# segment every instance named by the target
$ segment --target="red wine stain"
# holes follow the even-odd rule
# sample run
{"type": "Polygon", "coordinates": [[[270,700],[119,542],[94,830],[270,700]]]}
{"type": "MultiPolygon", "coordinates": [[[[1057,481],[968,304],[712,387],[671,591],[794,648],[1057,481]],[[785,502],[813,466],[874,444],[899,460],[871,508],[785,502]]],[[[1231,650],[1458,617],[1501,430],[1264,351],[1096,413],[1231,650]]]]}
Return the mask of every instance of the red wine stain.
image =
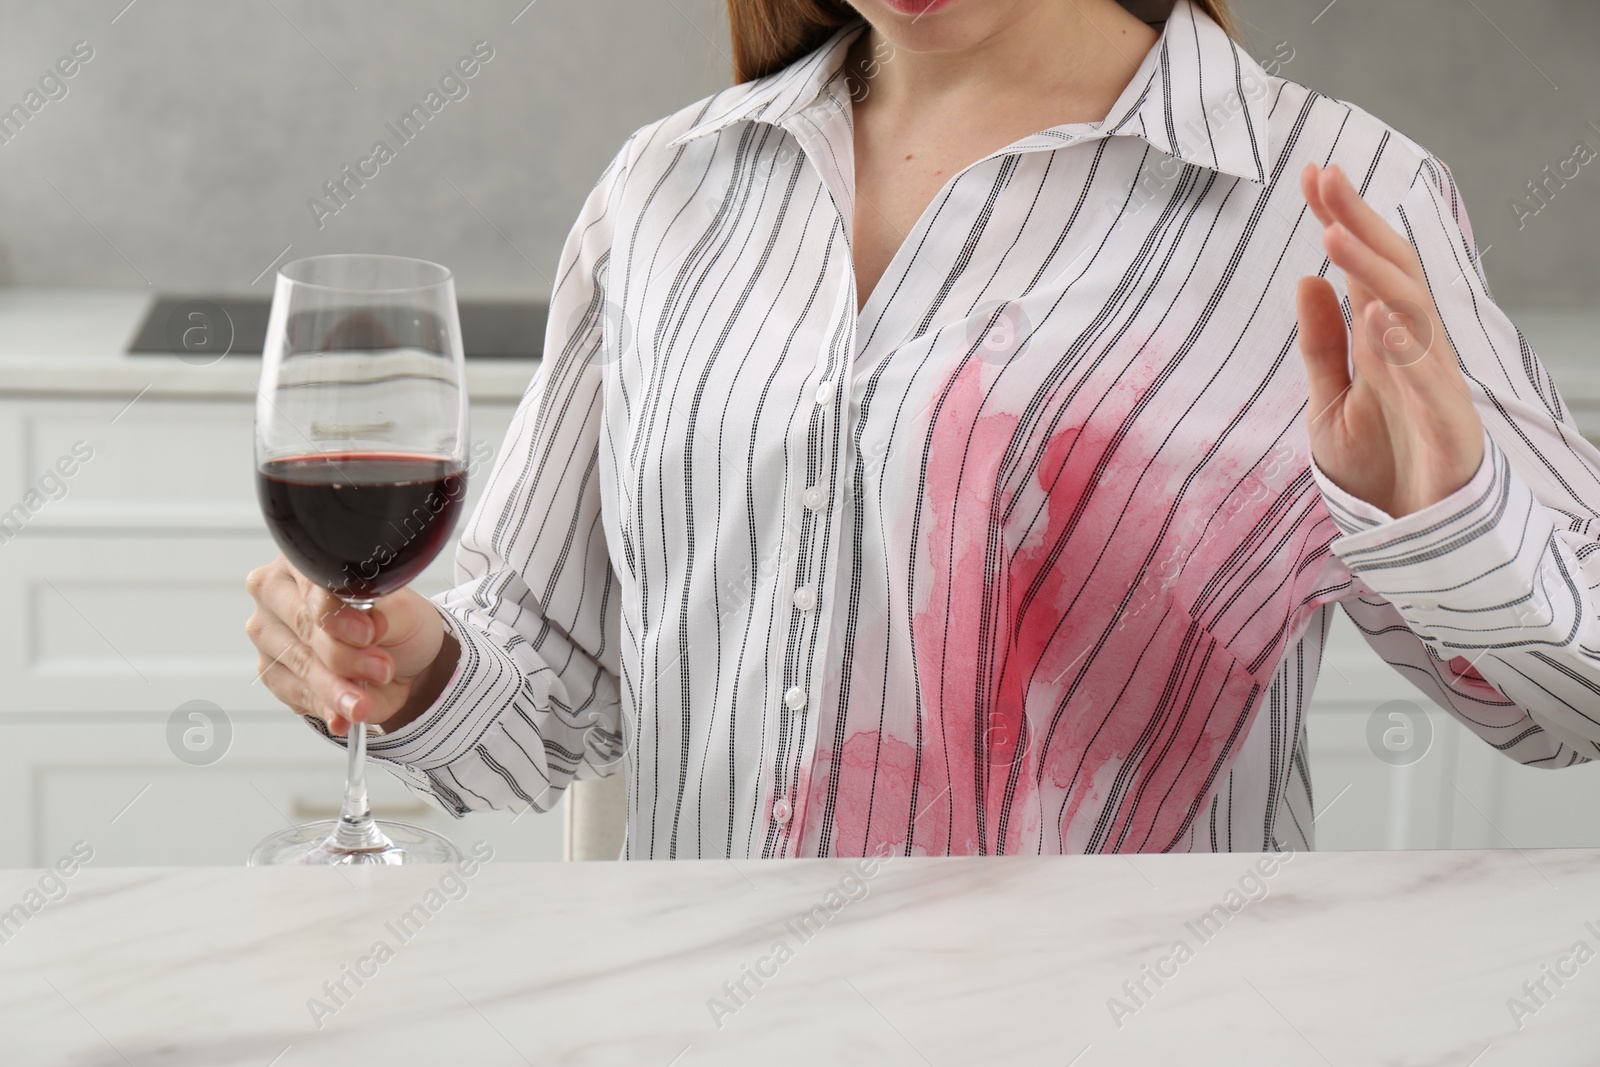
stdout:
{"type": "MultiPolygon", "coordinates": [[[[1331,538],[1332,524],[1323,505],[1291,545],[1275,543],[1287,520],[1263,524],[1283,488],[1305,465],[1301,430],[1292,463],[1253,462],[1250,449],[1233,448],[1188,485],[1179,518],[1167,523],[1180,483],[1214,441],[1196,436],[1179,440],[1161,462],[1113,437],[1157,382],[1153,358],[1120,377],[1110,394],[1055,423],[1030,424],[1026,436],[1049,433],[1041,449],[1024,441],[1023,454],[1039,458],[1029,475],[1000,466],[1022,420],[984,392],[994,377],[980,361],[966,360],[951,379],[929,430],[912,621],[921,721],[886,708],[883,729],[855,730],[842,743],[830,853],[903,852],[910,833],[913,855],[1154,850],[1173,842],[1230,742],[1235,749],[1249,727],[1250,693],[1264,689],[1277,657],[1268,655],[1254,674],[1219,635],[1253,651],[1298,633],[1317,606],[1337,595],[1336,567],[1298,565],[1331,538]],[[1237,573],[1241,547],[1251,592],[1214,633],[1189,614],[1192,603],[1208,616],[1206,584],[1217,573],[1237,573]],[[1107,831],[1095,829],[1116,790],[1107,831]],[[1173,552],[1169,578],[1152,576],[1173,552]],[[1131,588],[1136,598],[1117,614],[1131,588]]],[[[1263,426],[1294,416],[1258,403],[1263,426]]],[[[817,755],[819,781],[827,777],[830,754],[823,745],[817,755]]],[[[853,725],[879,720],[875,711],[850,717],[853,725]]]]}
{"type": "Polygon", "coordinates": [[[1473,662],[1464,657],[1456,656],[1447,663],[1458,682],[1484,690],[1479,695],[1480,699],[1484,698],[1500,700],[1505,699],[1495,686],[1472,666],[1473,662]]]}
{"type": "MultiPolygon", "coordinates": [[[[862,856],[873,851],[885,851],[893,856],[904,853],[910,822],[906,817],[913,805],[910,791],[917,764],[917,752],[908,741],[871,729],[846,737],[835,805],[834,834],[837,856],[862,856]],[[870,812],[872,835],[867,835],[870,812]]],[[[937,839],[941,845],[949,822],[949,797],[942,797],[942,768],[929,768],[922,777],[923,793],[917,799],[917,810],[926,812],[917,821],[917,839],[925,845],[937,839]]]]}

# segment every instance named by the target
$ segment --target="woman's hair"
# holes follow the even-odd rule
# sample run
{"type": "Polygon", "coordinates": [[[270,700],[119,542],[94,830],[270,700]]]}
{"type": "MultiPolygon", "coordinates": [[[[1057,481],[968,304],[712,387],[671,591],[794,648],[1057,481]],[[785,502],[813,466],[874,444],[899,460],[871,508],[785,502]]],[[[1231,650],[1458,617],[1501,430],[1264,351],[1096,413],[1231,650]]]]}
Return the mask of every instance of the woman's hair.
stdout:
{"type": "MultiPolygon", "coordinates": [[[[858,17],[858,13],[843,0],[727,0],[733,52],[733,79],[736,84],[758,78],[783,68],[821,45],[835,30],[858,17]]],[[[1194,0],[1195,4],[1235,38],[1237,33],[1229,8],[1229,0],[1194,0]]],[[[1170,10],[1171,4],[1153,4],[1146,0],[1119,0],[1124,6],[1146,18],[1142,10],[1154,6],[1170,10]]]]}

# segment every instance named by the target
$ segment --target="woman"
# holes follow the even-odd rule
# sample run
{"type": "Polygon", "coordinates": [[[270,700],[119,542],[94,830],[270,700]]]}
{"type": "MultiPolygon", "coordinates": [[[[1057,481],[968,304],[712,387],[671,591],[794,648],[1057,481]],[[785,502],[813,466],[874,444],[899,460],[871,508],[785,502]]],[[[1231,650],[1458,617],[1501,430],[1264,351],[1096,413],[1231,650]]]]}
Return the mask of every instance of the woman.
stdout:
{"type": "Polygon", "coordinates": [[[1334,604],[1342,605],[1385,659],[1490,743],[1529,765],[1566,766],[1600,755],[1600,625],[1590,587],[1600,581],[1600,454],[1580,436],[1540,363],[1488,295],[1459,193],[1441,161],[1361,110],[1265,73],[1231,38],[1218,0],[1179,0],[1158,30],[1106,0],[731,0],[738,85],[635,132],[591,192],[559,262],[545,353],[457,556],[463,581],[436,604],[406,590],[364,619],[276,562],[252,574],[253,634],[272,692],[337,735],[353,717],[383,725],[371,754],[453,810],[553,805],[568,782],[627,768],[629,857],[1048,853],[1308,848],[1313,814],[1301,726],[1334,604]]]}

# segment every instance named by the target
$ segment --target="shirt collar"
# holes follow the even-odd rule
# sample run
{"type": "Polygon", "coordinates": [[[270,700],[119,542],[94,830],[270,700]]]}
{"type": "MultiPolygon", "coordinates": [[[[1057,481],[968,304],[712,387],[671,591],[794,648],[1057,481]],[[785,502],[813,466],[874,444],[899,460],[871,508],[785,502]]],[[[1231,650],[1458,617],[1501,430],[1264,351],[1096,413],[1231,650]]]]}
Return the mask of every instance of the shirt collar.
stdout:
{"type": "MultiPolygon", "coordinates": [[[[1190,0],[1177,0],[1160,36],[1102,122],[1064,124],[1040,131],[1012,144],[1006,151],[1047,149],[1105,136],[1135,136],[1180,160],[1260,183],[1265,182],[1267,100],[1270,79],[1262,69],[1214,20],[1190,0]]],[[[781,70],[749,83],[744,94],[724,109],[718,110],[669,142],[669,148],[747,120],[779,125],[817,102],[842,68],[850,45],[867,24],[859,18],[838,29],[822,46],[781,70]]]]}
{"type": "MultiPolygon", "coordinates": [[[[1270,78],[1255,60],[1192,0],[1177,0],[1160,36],[1099,128],[1107,135],[1137,135],[1160,150],[1186,162],[1264,184],[1267,149],[1267,119],[1270,78]]],[[[1055,128],[1070,132],[1071,125],[1055,128]]]]}

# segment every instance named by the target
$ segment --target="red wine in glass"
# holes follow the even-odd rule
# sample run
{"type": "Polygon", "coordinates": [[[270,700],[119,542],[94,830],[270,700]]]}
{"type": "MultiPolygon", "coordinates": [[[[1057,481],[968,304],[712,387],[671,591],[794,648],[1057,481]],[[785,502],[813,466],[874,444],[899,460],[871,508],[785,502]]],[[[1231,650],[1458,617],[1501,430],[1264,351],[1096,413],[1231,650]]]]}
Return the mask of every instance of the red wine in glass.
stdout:
{"type": "Polygon", "coordinates": [[[452,459],[382,452],[378,453],[320,453],[269,460],[257,469],[257,490],[263,516],[286,556],[302,574],[347,600],[373,600],[409,585],[448,542],[461,510],[466,488],[466,473],[452,459]]]}

